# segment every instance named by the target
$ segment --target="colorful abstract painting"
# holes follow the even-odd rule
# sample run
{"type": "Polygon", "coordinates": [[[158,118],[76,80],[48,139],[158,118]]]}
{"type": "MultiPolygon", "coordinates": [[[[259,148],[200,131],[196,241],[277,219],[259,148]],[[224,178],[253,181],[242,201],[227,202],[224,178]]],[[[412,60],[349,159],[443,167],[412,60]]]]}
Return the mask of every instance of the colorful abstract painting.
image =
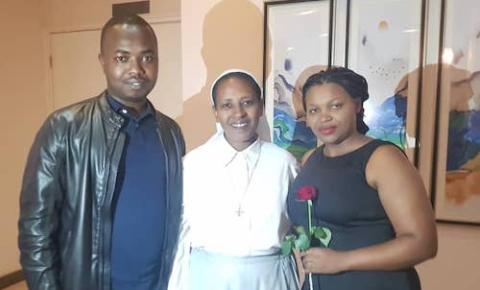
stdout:
{"type": "Polygon", "coordinates": [[[435,200],[436,217],[440,220],[480,224],[480,17],[480,2],[476,0],[448,0],[446,4],[444,33],[445,41],[443,49],[441,110],[439,114],[439,129],[437,174],[435,200]]]}
{"type": "MultiPolygon", "coordinates": [[[[410,73],[418,68],[421,48],[421,0],[388,1],[368,0],[352,0],[350,8],[351,12],[348,59],[348,66],[365,77],[369,85],[370,98],[365,104],[365,120],[370,129],[366,134],[372,137],[389,141],[404,149],[409,146],[407,134],[407,122],[416,122],[415,114],[417,97],[411,85],[408,91],[401,84],[405,85],[410,73]]],[[[408,132],[410,136],[415,136],[415,132],[408,132]]]]}
{"type": "Polygon", "coordinates": [[[328,64],[329,54],[329,35],[330,1],[320,0],[318,1],[299,1],[294,3],[284,2],[266,2],[266,9],[267,25],[264,29],[268,32],[266,42],[269,46],[265,58],[266,75],[265,94],[267,102],[266,107],[267,114],[272,116],[270,120],[272,142],[292,153],[297,159],[301,159],[305,152],[317,145],[317,140],[305,122],[305,113],[303,109],[301,91],[303,84],[311,74],[325,68],[328,64]]]}

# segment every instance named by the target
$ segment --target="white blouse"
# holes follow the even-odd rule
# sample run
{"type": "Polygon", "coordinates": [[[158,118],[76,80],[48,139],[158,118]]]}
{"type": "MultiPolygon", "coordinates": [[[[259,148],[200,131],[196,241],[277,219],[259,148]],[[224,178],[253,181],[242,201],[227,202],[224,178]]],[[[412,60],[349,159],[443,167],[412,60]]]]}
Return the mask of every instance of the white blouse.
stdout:
{"type": "Polygon", "coordinates": [[[279,250],[281,242],[290,228],[290,224],[287,214],[286,201],[289,188],[298,170],[296,159],[285,150],[271,143],[258,140],[241,152],[236,151],[226,140],[222,132],[216,134],[205,143],[187,154],[184,159],[184,209],[181,235],[172,276],[172,280],[179,279],[180,264],[188,265],[188,254],[191,248],[202,248],[208,251],[235,256],[248,256],[270,254],[279,250]]]}

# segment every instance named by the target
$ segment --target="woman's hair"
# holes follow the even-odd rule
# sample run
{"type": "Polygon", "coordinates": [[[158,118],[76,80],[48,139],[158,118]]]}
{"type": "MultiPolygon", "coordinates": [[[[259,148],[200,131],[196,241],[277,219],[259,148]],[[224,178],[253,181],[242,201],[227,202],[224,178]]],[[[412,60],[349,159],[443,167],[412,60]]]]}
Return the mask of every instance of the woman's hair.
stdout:
{"type": "Polygon", "coordinates": [[[217,91],[220,84],[226,80],[234,78],[239,79],[246,80],[244,81],[248,82],[254,91],[255,95],[258,99],[260,102],[262,99],[262,94],[261,89],[255,78],[250,74],[244,71],[237,70],[235,71],[228,71],[222,74],[218,79],[214,81],[211,92],[212,96],[212,102],[214,107],[216,107],[217,91]]]}
{"type": "Polygon", "coordinates": [[[324,71],[311,75],[307,80],[302,90],[303,100],[303,106],[306,112],[306,97],[309,90],[314,86],[332,83],[336,84],[343,88],[351,98],[359,100],[361,105],[361,109],[357,114],[357,129],[361,134],[365,134],[369,129],[363,119],[364,115],[363,102],[369,98],[368,87],[366,79],[362,76],[349,69],[342,67],[331,67],[324,71]]]}

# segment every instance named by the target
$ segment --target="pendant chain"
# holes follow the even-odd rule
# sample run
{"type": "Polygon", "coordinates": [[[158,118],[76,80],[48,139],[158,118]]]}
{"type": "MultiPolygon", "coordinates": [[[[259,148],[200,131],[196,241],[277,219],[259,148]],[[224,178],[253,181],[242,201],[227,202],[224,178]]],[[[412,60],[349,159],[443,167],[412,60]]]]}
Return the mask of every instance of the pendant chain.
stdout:
{"type": "MultiPolygon", "coordinates": [[[[253,178],[254,173],[257,167],[258,163],[260,159],[261,151],[262,148],[260,146],[259,153],[255,162],[251,169],[252,170],[247,170],[247,181],[242,193],[240,194],[237,202],[236,203],[235,209],[235,213],[237,217],[241,217],[245,212],[242,206],[245,199],[248,191],[250,187],[251,181],[253,178]]],[[[232,185],[236,190],[239,194],[239,190],[236,184],[233,180],[231,173],[229,173],[229,174],[230,181],[232,185]]],[[[248,166],[248,160],[243,160],[245,161],[247,166],[248,166]]],[[[246,158],[243,155],[242,158],[246,158]]]]}

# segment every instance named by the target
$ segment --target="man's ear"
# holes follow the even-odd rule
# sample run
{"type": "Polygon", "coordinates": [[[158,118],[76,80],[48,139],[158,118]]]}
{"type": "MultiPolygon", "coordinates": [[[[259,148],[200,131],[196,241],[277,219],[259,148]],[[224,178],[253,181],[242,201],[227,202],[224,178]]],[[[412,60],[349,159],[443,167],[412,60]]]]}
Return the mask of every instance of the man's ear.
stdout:
{"type": "Polygon", "coordinates": [[[105,65],[105,61],[103,56],[102,53],[99,53],[98,55],[98,59],[100,64],[102,68],[103,69],[105,65]]]}

